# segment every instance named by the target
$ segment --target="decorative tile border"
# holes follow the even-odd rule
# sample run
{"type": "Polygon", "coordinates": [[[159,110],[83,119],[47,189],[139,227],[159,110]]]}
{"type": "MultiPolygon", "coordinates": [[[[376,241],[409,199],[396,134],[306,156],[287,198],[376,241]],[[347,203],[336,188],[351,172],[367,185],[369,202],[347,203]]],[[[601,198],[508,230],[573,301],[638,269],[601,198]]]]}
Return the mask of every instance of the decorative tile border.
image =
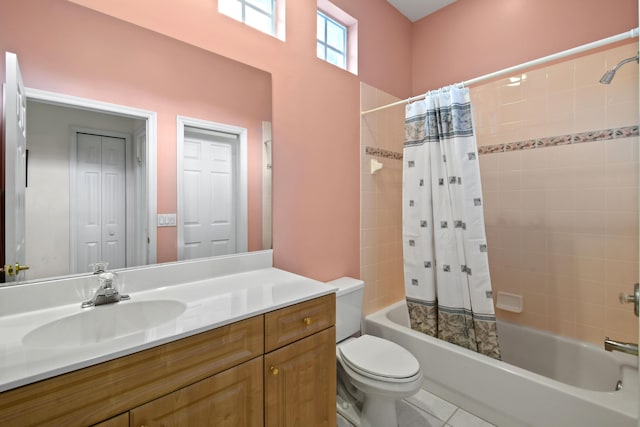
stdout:
{"type": "MultiPolygon", "coordinates": [[[[640,136],[639,125],[633,125],[625,127],[599,130],[556,136],[506,143],[477,147],[479,155],[516,151],[565,145],[625,138],[640,136]]],[[[402,153],[392,151],[374,147],[365,146],[365,154],[390,159],[400,160],[404,157],[402,153]]]]}
{"type": "Polygon", "coordinates": [[[390,159],[401,160],[404,154],[396,152],[375,147],[365,146],[365,154],[390,159]]]}
{"type": "Polygon", "coordinates": [[[625,127],[599,130],[542,138],[485,146],[478,147],[478,152],[480,155],[531,149],[573,144],[625,138],[639,136],[640,134],[638,125],[633,125],[625,127]]]}

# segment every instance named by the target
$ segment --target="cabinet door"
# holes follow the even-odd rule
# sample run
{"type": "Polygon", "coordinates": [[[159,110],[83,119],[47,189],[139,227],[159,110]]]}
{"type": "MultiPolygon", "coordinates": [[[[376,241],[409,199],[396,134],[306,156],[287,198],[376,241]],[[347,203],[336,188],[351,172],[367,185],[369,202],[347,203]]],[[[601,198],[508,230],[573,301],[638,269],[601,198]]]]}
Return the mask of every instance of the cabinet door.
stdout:
{"type": "Polygon", "coordinates": [[[258,357],[252,360],[225,371],[134,409],[130,413],[131,427],[146,426],[150,427],[157,426],[170,427],[195,426],[234,427],[240,426],[255,427],[263,426],[262,357],[258,357]]]}
{"type": "Polygon", "coordinates": [[[93,427],[129,427],[129,412],[117,416],[110,419],[94,425],[93,427]]]}
{"type": "Polygon", "coordinates": [[[327,426],[334,427],[336,423],[336,365],[335,342],[335,326],[269,353],[265,355],[265,426],[270,427],[279,426],[283,427],[304,426],[327,426]]]}

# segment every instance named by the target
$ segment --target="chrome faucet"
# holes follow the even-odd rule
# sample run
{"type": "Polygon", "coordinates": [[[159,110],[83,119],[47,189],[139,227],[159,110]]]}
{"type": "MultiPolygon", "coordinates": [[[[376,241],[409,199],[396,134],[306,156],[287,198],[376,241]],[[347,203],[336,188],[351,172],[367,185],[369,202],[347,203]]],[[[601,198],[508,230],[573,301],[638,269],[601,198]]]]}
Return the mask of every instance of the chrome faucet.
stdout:
{"type": "Polygon", "coordinates": [[[91,300],[85,301],[81,304],[81,308],[86,308],[101,305],[115,303],[124,300],[130,300],[130,295],[120,294],[116,287],[117,277],[115,273],[105,271],[108,263],[104,262],[99,262],[92,265],[95,275],[98,275],[99,286],[91,300]]]}
{"type": "Polygon", "coordinates": [[[604,341],[604,349],[607,351],[618,351],[629,354],[637,356],[638,354],[638,345],[633,343],[624,342],[620,342],[613,340],[609,339],[607,336],[604,341]]]}

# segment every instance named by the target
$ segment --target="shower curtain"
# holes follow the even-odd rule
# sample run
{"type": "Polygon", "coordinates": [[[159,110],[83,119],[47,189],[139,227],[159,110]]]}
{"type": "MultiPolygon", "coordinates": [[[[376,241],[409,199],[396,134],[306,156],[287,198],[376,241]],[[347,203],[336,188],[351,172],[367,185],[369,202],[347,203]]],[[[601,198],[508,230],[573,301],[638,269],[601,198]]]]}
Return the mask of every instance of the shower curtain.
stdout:
{"type": "Polygon", "coordinates": [[[427,94],[425,100],[408,104],[406,112],[403,162],[403,241],[405,289],[412,329],[416,330],[495,358],[500,359],[488,262],[477,146],[473,130],[469,89],[450,86],[427,94]]]}

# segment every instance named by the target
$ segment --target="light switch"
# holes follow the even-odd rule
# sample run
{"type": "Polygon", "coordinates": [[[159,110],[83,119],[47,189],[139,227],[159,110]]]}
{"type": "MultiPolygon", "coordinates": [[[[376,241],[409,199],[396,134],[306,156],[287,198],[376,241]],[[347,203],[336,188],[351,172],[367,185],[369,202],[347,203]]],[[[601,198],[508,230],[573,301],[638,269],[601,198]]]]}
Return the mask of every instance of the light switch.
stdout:
{"type": "Polygon", "coordinates": [[[160,227],[167,227],[176,226],[177,222],[175,213],[171,214],[158,214],[157,219],[157,226],[160,227]]]}

